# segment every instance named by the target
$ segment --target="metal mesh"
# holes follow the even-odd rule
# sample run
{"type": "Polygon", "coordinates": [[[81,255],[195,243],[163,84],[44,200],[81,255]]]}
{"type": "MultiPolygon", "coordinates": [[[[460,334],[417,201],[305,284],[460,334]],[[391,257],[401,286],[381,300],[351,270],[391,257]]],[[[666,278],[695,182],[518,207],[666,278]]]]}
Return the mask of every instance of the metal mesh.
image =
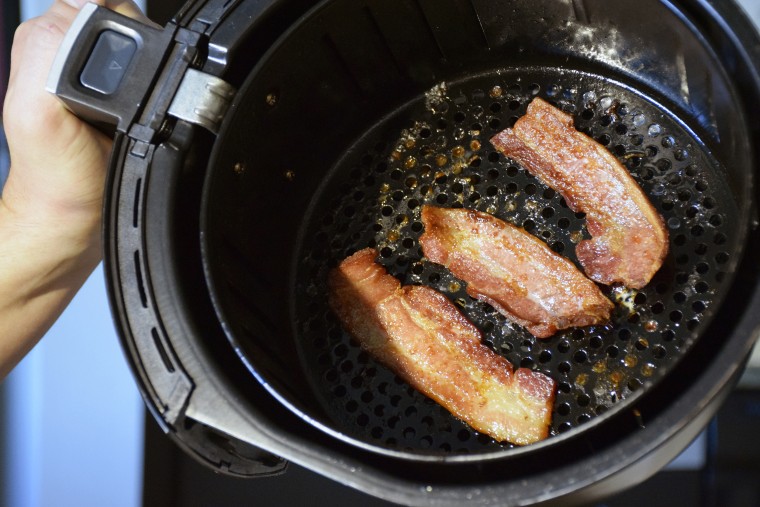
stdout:
{"type": "Polygon", "coordinates": [[[737,211],[721,170],[700,142],[673,117],[638,93],[594,75],[542,68],[533,72],[502,71],[440,86],[402,108],[358,142],[333,171],[316,208],[328,211],[307,215],[298,255],[300,262],[294,286],[296,331],[301,360],[319,399],[340,433],[381,448],[435,454],[484,453],[511,447],[472,430],[368,356],[341,327],[325,302],[327,271],[353,252],[370,245],[379,249],[381,263],[405,284],[426,284],[446,294],[483,333],[485,343],[516,366],[537,369],[557,380],[558,388],[551,430],[552,436],[570,430],[637,397],[664,376],[688,350],[721,297],[737,235],[737,211]],[[563,331],[548,339],[537,339],[464,291],[466,284],[441,267],[423,258],[418,239],[423,230],[419,215],[422,204],[479,209],[524,228],[576,263],[575,245],[588,235],[583,214],[573,214],[558,194],[494,149],[488,138],[518,120],[533,96],[541,96],[575,117],[577,129],[596,139],[620,159],[663,216],[670,232],[670,255],[649,285],[639,291],[602,286],[603,292],[617,304],[610,324],[563,331]]]}

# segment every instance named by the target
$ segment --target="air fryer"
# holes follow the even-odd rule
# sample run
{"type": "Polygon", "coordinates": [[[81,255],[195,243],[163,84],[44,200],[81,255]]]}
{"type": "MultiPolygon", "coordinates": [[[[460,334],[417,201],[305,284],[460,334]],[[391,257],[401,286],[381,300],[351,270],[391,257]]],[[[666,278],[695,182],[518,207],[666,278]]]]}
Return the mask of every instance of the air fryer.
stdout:
{"type": "Polygon", "coordinates": [[[733,2],[618,2],[613,9],[604,1],[361,0],[232,2],[190,1],[163,29],[150,28],[97,7],[85,7],[65,42],[49,85],[75,113],[115,132],[104,218],[106,275],[115,320],[125,352],[150,411],[170,438],[201,462],[222,473],[250,478],[284,471],[286,459],[379,497],[408,505],[578,505],[641,482],[677,455],[705,426],[735,382],[760,330],[757,252],[759,240],[755,188],[760,88],[756,34],[733,2]],[[575,262],[574,245],[584,233],[584,215],[573,213],[559,195],[488,144],[490,136],[514,124],[534,97],[541,97],[574,116],[576,128],[597,140],[619,158],[664,218],[671,236],[669,257],[650,284],[637,291],[604,287],[617,306],[610,324],[562,331],[541,341],[466,294],[463,283],[442,267],[425,261],[419,246],[420,208],[426,204],[479,209],[524,228],[575,262]],[[481,435],[417,392],[368,355],[345,333],[326,303],[326,273],[348,255],[369,245],[379,251],[378,261],[405,284],[424,284],[442,291],[485,334],[485,344],[514,364],[549,374],[558,384],[549,439],[520,448],[481,435]]]}

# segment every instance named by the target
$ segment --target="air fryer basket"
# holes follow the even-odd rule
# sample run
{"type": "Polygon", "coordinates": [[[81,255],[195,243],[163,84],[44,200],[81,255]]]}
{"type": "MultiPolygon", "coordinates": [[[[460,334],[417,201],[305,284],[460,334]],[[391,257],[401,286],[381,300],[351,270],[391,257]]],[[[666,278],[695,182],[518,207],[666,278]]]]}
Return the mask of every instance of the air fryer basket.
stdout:
{"type": "Polygon", "coordinates": [[[582,73],[522,69],[449,84],[450,99],[440,99],[440,87],[398,115],[415,119],[395,142],[386,144],[375,135],[365,136],[351,161],[342,160],[317,194],[302,226],[291,297],[301,363],[324,410],[345,434],[381,447],[449,454],[492,452],[506,447],[472,430],[370,359],[344,332],[325,302],[327,271],[361,246],[378,248],[382,265],[406,284],[426,284],[448,295],[484,333],[487,344],[518,366],[537,369],[555,378],[559,383],[551,434],[561,434],[607,412],[630,404],[653,383],[658,382],[689,349],[714,305],[719,304],[727,279],[727,264],[740,245],[739,213],[720,166],[674,118],[665,115],[649,101],[612,82],[582,73]],[[668,223],[673,243],[667,264],[645,289],[603,288],[617,306],[611,324],[563,331],[544,341],[507,321],[491,307],[467,296],[464,283],[441,266],[424,260],[418,241],[423,228],[418,215],[423,204],[472,208],[492,213],[543,238],[555,250],[575,261],[574,246],[584,235],[584,215],[571,213],[561,197],[488,145],[488,138],[523,113],[532,96],[545,96],[579,117],[577,125],[621,156],[668,223]]]}
{"type": "Polygon", "coordinates": [[[428,284],[447,294],[484,333],[488,345],[516,365],[541,370],[557,380],[559,387],[549,445],[560,435],[592,430],[616,411],[629,410],[658,384],[677,381],[667,375],[686,357],[707,328],[728,291],[744,244],[751,204],[751,155],[742,106],[717,56],[682,11],[661,2],[624,2],[612,9],[604,2],[413,1],[323,2],[289,31],[253,70],[237,98],[212,155],[203,204],[204,260],[213,301],[230,340],[255,377],[287,406],[328,433],[366,449],[404,458],[458,461],[524,452],[476,433],[369,358],[343,331],[325,303],[327,270],[358,249],[372,245],[380,251],[379,261],[405,283],[428,284]],[[583,216],[572,213],[558,195],[490,146],[488,138],[515,122],[536,95],[574,115],[576,126],[609,148],[631,172],[667,222],[671,241],[669,259],[651,283],[639,292],[605,288],[617,305],[610,325],[564,331],[547,340],[538,340],[465,294],[462,282],[421,256],[419,210],[422,204],[468,207],[490,212],[543,238],[555,250],[574,260],[574,245],[585,233],[583,216]]]}
{"type": "Polygon", "coordinates": [[[353,343],[326,306],[326,271],[356,250],[370,245],[379,249],[381,262],[405,283],[428,284],[447,294],[484,333],[488,345],[515,364],[543,371],[559,381],[551,434],[590,430],[611,412],[628,409],[658,383],[691,351],[730,288],[747,228],[752,174],[742,108],[719,61],[684,15],[659,2],[625,3],[610,12],[603,2],[435,2],[324,2],[294,27],[251,73],[215,147],[204,198],[204,259],[215,307],[234,346],[254,374],[280,401],[334,436],[378,452],[418,459],[464,459],[509,453],[511,447],[478,434],[396,378],[353,343]],[[418,243],[420,205],[464,206],[490,212],[528,230],[574,261],[574,246],[584,233],[584,216],[571,213],[559,196],[488,145],[490,136],[514,123],[533,96],[541,96],[575,116],[577,128],[591,135],[618,156],[665,218],[671,237],[670,255],[652,283],[638,292],[606,288],[618,308],[610,325],[565,331],[541,341],[503,320],[493,309],[466,296],[462,283],[444,269],[423,259],[418,243]]]}

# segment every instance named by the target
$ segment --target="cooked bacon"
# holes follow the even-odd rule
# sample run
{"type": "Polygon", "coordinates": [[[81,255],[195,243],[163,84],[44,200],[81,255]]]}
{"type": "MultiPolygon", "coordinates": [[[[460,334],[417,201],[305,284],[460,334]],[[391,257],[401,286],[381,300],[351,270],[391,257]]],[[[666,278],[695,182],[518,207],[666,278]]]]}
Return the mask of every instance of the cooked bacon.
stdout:
{"type": "Polygon", "coordinates": [[[421,217],[425,230],[419,240],[424,254],[429,260],[446,266],[454,275],[467,283],[467,294],[490,304],[508,318],[524,326],[536,337],[547,338],[560,329],[606,323],[614,306],[592,281],[588,280],[570,261],[552,251],[545,243],[522,229],[511,225],[491,215],[473,210],[440,208],[426,205],[422,208],[421,217]]]}
{"type": "Polygon", "coordinates": [[[587,275],[595,281],[605,284],[621,283],[631,288],[641,288],[648,283],[661,266],[668,249],[668,236],[663,220],[628,172],[612,154],[592,139],[574,128],[572,117],[537,97],[529,104],[526,115],[519,119],[513,128],[504,130],[490,140],[499,151],[515,160],[546,184],[559,192],[572,210],[586,213],[588,231],[593,239],[581,241],[576,248],[576,254],[587,275]]]}
{"type": "Polygon", "coordinates": [[[477,431],[487,434],[496,440],[522,445],[542,440],[548,436],[556,383],[546,375],[524,368],[514,369],[510,363],[481,343],[481,333],[443,294],[424,286],[404,286],[375,261],[378,253],[373,249],[364,249],[345,259],[331,274],[329,280],[329,302],[342,324],[364,349],[419,391],[437,402],[477,431]]]}

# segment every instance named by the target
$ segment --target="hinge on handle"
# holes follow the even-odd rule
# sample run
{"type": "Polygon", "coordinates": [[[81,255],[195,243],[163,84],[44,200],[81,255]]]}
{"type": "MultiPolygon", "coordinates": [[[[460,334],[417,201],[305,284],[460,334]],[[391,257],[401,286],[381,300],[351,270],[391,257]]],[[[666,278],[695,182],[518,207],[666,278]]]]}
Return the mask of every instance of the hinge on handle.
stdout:
{"type": "Polygon", "coordinates": [[[235,88],[222,79],[195,69],[188,68],[170,105],[168,111],[169,115],[206,128],[214,134],[218,133],[221,122],[236,92],[235,88]]]}

